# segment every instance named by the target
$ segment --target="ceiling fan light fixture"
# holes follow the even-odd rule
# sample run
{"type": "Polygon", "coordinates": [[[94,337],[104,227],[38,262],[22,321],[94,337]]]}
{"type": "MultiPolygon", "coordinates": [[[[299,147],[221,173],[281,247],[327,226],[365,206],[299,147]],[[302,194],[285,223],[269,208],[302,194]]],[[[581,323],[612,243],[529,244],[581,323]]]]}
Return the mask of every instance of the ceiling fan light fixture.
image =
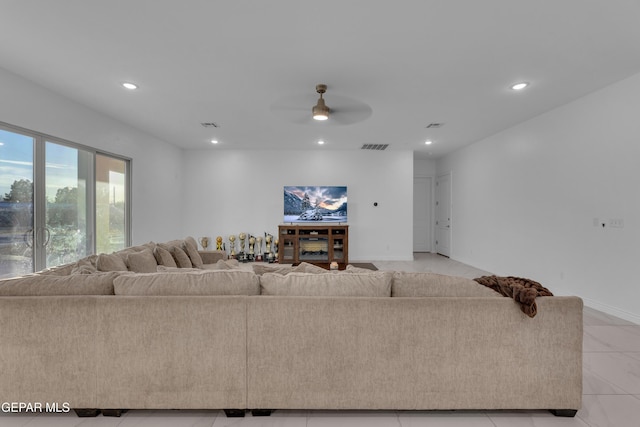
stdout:
{"type": "Polygon", "coordinates": [[[320,121],[328,120],[329,116],[329,107],[327,107],[323,98],[323,95],[326,91],[326,85],[322,84],[318,84],[316,87],[316,91],[320,94],[320,98],[318,100],[316,105],[312,109],[313,119],[320,121]]]}
{"type": "Polygon", "coordinates": [[[320,121],[323,121],[328,119],[329,115],[329,109],[325,104],[323,98],[319,99],[317,105],[314,106],[312,110],[313,115],[313,119],[320,121]]]}

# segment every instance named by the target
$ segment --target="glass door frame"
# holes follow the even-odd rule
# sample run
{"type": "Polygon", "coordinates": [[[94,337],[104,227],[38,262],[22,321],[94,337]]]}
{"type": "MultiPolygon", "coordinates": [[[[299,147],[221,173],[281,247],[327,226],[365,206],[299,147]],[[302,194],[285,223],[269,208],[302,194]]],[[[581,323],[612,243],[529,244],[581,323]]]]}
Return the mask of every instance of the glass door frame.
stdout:
{"type": "Polygon", "coordinates": [[[95,168],[97,155],[111,157],[125,162],[125,185],[126,191],[125,202],[126,206],[125,213],[125,247],[130,246],[131,242],[131,166],[132,160],[126,157],[62,139],[38,132],[16,126],[0,121],[0,128],[8,132],[14,133],[33,138],[33,234],[32,238],[33,264],[34,271],[39,271],[50,266],[46,265],[47,252],[46,245],[50,237],[50,233],[47,229],[46,216],[47,199],[46,194],[46,143],[51,143],[87,152],[91,154],[91,160],[87,166],[87,179],[91,181],[86,183],[86,222],[91,226],[87,226],[86,247],[86,254],[95,253],[96,220],[96,179],[95,168]]]}

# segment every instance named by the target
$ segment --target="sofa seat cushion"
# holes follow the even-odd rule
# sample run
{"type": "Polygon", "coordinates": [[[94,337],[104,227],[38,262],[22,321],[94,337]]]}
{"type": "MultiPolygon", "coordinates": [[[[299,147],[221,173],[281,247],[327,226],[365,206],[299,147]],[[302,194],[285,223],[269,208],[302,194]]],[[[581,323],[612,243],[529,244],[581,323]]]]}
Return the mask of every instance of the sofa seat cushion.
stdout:
{"type": "Polygon", "coordinates": [[[274,273],[264,273],[260,278],[261,291],[262,295],[283,296],[309,296],[362,297],[391,297],[391,285],[393,276],[392,272],[377,272],[361,273],[329,272],[321,274],[292,272],[285,275],[274,273]]]}
{"type": "Polygon", "coordinates": [[[213,271],[202,270],[198,271],[169,272],[129,275],[123,275],[114,281],[115,295],[141,296],[152,295],[158,296],[201,295],[259,295],[259,279],[253,272],[238,270],[225,270],[213,271]]]}
{"type": "Polygon", "coordinates": [[[65,276],[43,275],[36,274],[10,279],[3,280],[0,284],[0,296],[43,296],[66,295],[114,295],[114,279],[120,275],[118,272],[104,272],[106,273],[82,274],[65,276]]]}
{"type": "Polygon", "coordinates": [[[434,273],[422,272],[394,272],[391,293],[392,297],[500,297],[500,294],[486,287],[479,284],[473,280],[462,277],[443,275],[434,273]]]}

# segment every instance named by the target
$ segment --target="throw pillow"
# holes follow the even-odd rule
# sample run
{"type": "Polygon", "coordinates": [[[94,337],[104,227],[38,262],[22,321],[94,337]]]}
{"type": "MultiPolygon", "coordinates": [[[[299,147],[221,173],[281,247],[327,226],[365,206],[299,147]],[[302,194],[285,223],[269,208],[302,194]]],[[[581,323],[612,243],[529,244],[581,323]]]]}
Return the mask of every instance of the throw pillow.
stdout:
{"type": "Polygon", "coordinates": [[[99,272],[96,266],[97,259],[97,255],[91,255],[88,257],[84,258],[77,261],[70,273],[71,275],[84,274],[91,274],[99,272]]]}
{"type": "Polygon", "coordinates": [[[122,257],[114,253],[110,254],[105,254],[103,253],[98,255],[96,266],[99,271],[128,271],[125,261],[122,257]]]}
{"type": "Polygon", "coordinates": [[[156,272],[157,268],[157,262],[151,250],[147,249],[139,252],[131,253],[127,255],[126,261],[129,271],[140,273],[149,273],[156,272]]]}
{"type": "Polygon", "coordinates": [[[228,260],[218,260],[215,264],[209,265],[205,265],[203,268],[210,270],[228,270],[235,269],[239,268],[239,261],[235,259],[232,259],[228,260]]]}
{"type": "Polygon", "coordinates": [[[188,237],[185,237],[184,241],[190,243],[197,251],[198,245],[198,244],[195,238],[190,236],[186,236],[188,237]]]}
{"type": "Polygon", "coordinates": [[[328,270],[313,264],[305,262],[301,262],[300,264],[294,267],[293,266],[292,272],[310,273],[315,274],[325,274],[331,272],[328,270]]]}
{"type": "Polygon", "coordinates": [[[169,267],[178,267],[174,259],[169,250],[157,244],[153,251],[155,257],[158,265],[169,267]]]}
{"type": "Polygon", "coordinates": [[[176,246],[171,246],[170,251],[178,267],[183,268],[190,268],[193,266],[187,254],[180,248],[176,246]]]}
{"type": "Polygon", "coordinates": [[[203,262],[201,257],[196,247],[191,243],[187,240],[185,240],[182,246],[182,248],[188,256],[193,266],[194,267],[199,268],[203,268],[203,262]]]}

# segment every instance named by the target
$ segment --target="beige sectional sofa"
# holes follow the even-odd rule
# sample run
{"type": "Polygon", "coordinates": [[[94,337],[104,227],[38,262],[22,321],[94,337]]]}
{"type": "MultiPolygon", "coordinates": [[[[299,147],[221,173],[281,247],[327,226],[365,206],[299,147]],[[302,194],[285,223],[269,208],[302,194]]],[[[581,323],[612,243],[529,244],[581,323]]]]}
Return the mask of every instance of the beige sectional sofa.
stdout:
{"type": "Polygon", "coordinates": [[[151,273],[123,272],[82,274],[87,293],[82,294],[82,284],[56,283],[55,275],[47,274],[0,281],[0,402],[53,403],[78,410],[80,415],[117,414],[123,409],[225,409],[229,415],[243,415],[247,408],[262,416],[275,409],[364,409],[368,410],[549,409],[559,415],[574,415],[582,403],[582,301],[576,297],[538,297],[538,313],[533,319],[524,315],[516,303],[469,279],[426,273],[363,271],[352,267],[343,272],[328,272],[309,266],[290,268],[279,266],[277,273],[256,263],[255,271],[233,268],[230,262],[219,261],[216,269],[164,269],[151,273]]]}

